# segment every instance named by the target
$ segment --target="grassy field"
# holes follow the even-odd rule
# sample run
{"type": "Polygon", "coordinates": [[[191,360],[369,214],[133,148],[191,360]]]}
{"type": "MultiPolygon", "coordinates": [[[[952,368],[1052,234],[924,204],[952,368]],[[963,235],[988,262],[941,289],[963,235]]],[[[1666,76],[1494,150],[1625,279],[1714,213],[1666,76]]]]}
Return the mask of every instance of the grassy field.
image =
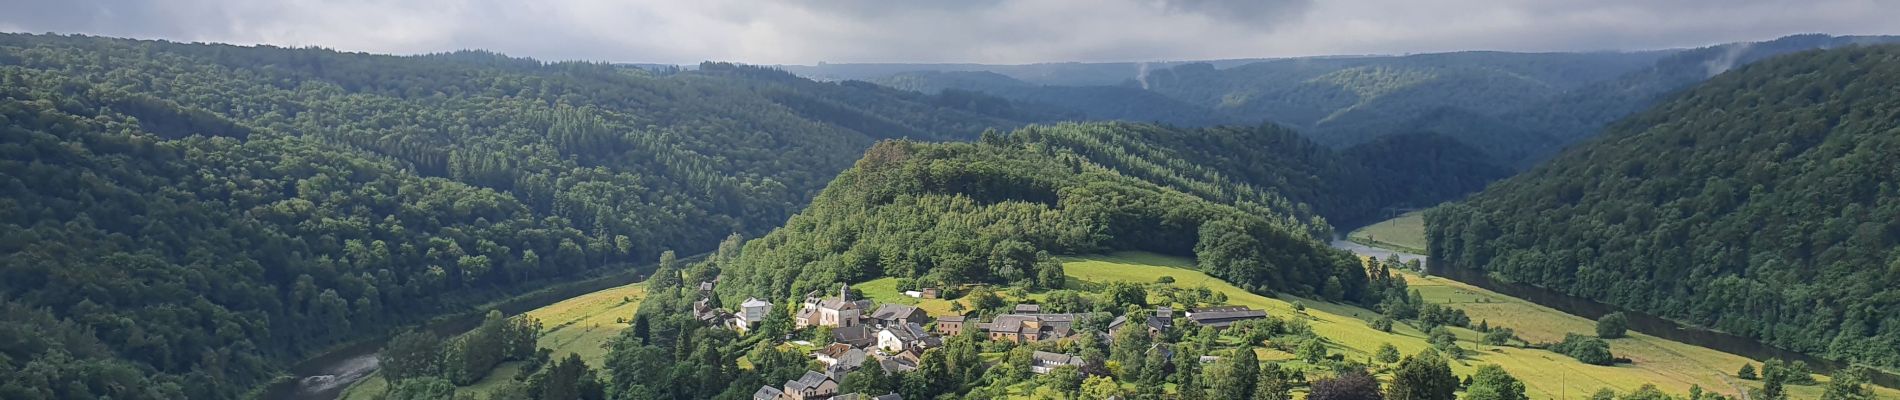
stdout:
{"type": "Polygon", "coordinates": [[[629,322],[647,292],[644,282],[600,291],[566,300],[530,311],[526,314],[544,323],[544,330],[539,341],[539,346],[553,349],[553,359],[563,358],[569,353],[579,354],[584,361],[595,367],[600,366],[606,352],[604,345],[621,331],[629,327],[629,322]]]}
{"type": "MultiPolygon", "coordinates": [[[[1580,399],[1603,387],[1625,394],[1648,382],[1679,396],[1687,393],[1691,385],[1701,385],[1706,391],[1736,395],[1742,386],[1756,383],[1739,380],[1730,375],[1748,359],[1739,356],[1635,333],[1628,338],[1611,340],[1613,354],[1632,359],[1634,363],[1611,366],[1587,365],[1565,356],[1542,350],[1479,345],[1477,331],[1454,329],[1467,349],[1475,350],[1474,355],[1452,366],[1457,375],[1471,374],[1477,366],[1496,363],[1526,382],[1530,397],[1580,399]]],[[[1173,276],[1178,287],[1204,286],[1226,294],[1232,304],[1249,306],[1282,317],[1297,315],[1292,302],[1306,304],[1305,317],[1316,333],[1330,340],[1329,349],[1353,359],[1366,360],[1383,343],[1391,343],[1407,355],[1428,348],[1424,334],[1405,324],[1395,325],[1391,334],[1373,329],[1367,323],[1378,314],[1364,308],[1290,296],[1271,298],[1248,292],[1192,269],[1191,260],[1144,253],[1118,253],[1109,255],[1065,258],[1065,272],[1073,279],[1090,282],[1154,282],[1158,276],[1173,276]]],[[[1555,341],[1566,332],[1593,333],[1595,322],[1450,280],[1409,275],[1405,277],[1428,301],[1465,309],[1475,321],[1486,320],[1493,326],[1511,327],[1530,341],[1555,341]]],[[[1821,386],[1790,387],[1793,398],[1819,398],[1821,386]]],[[[1900,392],[1882,388],[1876,393],[1884,398],[1900,398],[1900,392]]],[[[1263,359],[1285,358],[1277,355],[1263,355],[1263,359]]]]}
{"type": "Polygon", "coordinates": [[[1347,235],[1348,240],[1369,246],[1424,255],[1428,246],[1424,231],[1423,210],[1407,213],[1398,217],[1354,230],[1347,235]]]}
{"type": "MultiPolygon", "coordinates": [[[[859,290],[865,298],[879,304],[892,303],[915,306],[932,316],[941,316],[956,315],[951,310],[953,303],[962,303],[966,309],[971,305],[965,300],[923,299],[906,296],[897,290],[897,279],[886,277],[851,285],[859,290]]],[[[1025,293],[1019,298],[1006,291],[1000,291],[996,293],[1007,302],[1015,302],[1023,298],[1039,301],[1046,298],[1046,293],[1025,293]]]]}
{"type": "MultiPolygon", "coordinates": [[[[544,327],[538,345],[553,350],[552,358],[558,360],[570,353],[579,354],[584,361],[597,368],[601,365],[607,351],[603,346],[611,339],[630,326],[625,320],[630,320],[647,291],[643,282],[603,290],[568,299],[530,311],[526,314],[542,322],[544,327]]],[[[475,393],[478,398],[485,398],[488,393],[514,378],[521,366],[521,362],[508,362],[500,365],[482,380],[472,385],[460,388],[461,392],[475,393]]],[[[378,375],[373,375],[359,382],[344,392],[340,399],[347,400],[371,399],[386,391],[388,384],[378,375]]]]}

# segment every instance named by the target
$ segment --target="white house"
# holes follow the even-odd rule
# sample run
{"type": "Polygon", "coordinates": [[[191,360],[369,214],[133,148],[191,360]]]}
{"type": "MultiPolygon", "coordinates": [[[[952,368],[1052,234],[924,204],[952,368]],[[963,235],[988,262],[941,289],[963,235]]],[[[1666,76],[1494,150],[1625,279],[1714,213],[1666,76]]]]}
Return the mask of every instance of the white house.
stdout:
{"type": "Polygon", "coordinates": [[[1084,365],[1084,361],[1079,357],[1066,354],[1046,352],[1042,351],[1036,351],[1032,354],[1033,360],[1031,367],[1032,372],[1038,374],[1045,374],[1057,368],[1064,366],[1069,366],[1080,367],[1084,365]]]}
{"type": "Polygon", "coordinates": [[[757,326],[760,323],[769,315],[772,304],[763,300],[752,298],[747,298],[740,306],[740,312],[734,317],[743,331],[757,326]]]}
{"type": "Polygon", "coordinates": [[[877,348],[893,353],[913,348],[921,350],[942,346],[941,339],[931,335],[919,325],[915,323],[905,323],[886,327],[877,333],[877,348]]]}

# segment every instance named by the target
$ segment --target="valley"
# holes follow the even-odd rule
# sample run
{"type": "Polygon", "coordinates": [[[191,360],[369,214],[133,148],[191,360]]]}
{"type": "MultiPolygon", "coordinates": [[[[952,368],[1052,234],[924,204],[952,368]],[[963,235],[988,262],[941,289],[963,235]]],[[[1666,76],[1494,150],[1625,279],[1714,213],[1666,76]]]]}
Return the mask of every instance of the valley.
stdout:
{"type": "Polygon", "coordinates": [[[409,55],[50,34],[0,33],[0,335],[0,399],[566,400],[1061,399],[1747,400],[1900,398],[1900,250],[1900,94],[1900,37],[1807,34],[1686,49],[1541,53],[1492,51],[1154,63],[868,64],[768,67],[713,61],[684,65],[543,61],[478,50],[409,55]]]}
{"type": "MultiPolygon", "coordinates": [[[[1496,364],[1524,381],[1528,394],[1536,398],[1587,399],[1600,388],[1626,394],[1650,383],[1672,393],[1686,393],[1695,386],[1709,392],[1737,396],[1744,390],[1759,389],[1759,383],[1734,377],[1735,368],[1758,360],[1639,333],[1610,341],[1616,356],[1632,359],[1627,365],[1593,366],[1542,349],[1481,344],[1482,331],[1455,329],[1461,345],[1474,354],[1451,364],[1453,372],[1466,375],[1481,365],[1496,364]]],[[[1360,307],[1288,295],[1266,296],[1252,293],[1195,270],[1193,260],[1142,252],[1124,252],[1115,254],[1062,257],[1063,272],[1071,281],[1064,289],[1089,291],[1109,283],[1151,283],[1162,276],[1173,278],[1169,286],[1184,289],[1206,288],[1226,296],[1226,303],[1263,310],[1274,316],[1303,319],[1320,337],[1328,338],[1327,351],[1354,359],[1372,359],[1380,346],[1388,343],[1407,353],[1432,347],[1424,333],[1409,325],[1397,325],[1391,333],[1379,331],[1370,325],[1380,313],[1360,307]]],[[[1399,274],[1428,302],[1463,310],[1474,320],[1498,328],[1512,328],[1525,343],[1555,342],[1568,333],[1591,332],[1596,321],[1445,278],[1427,277],[1408,271],[1399,274]]],[[[599,366],[602,348],[611,337],[630,326],[626,320],[638,306],[645,285],[634,284],[587,294],[527,312],[527,316],[541,320],[547,327],[541,339],[542,347],[554,348],[557,356],[577,352],[590,364],[599,366]]],[[[897,291],[894,280],[887,278],[851,285],[876,303],[912,304],[934,317],[952,316],[951,304],[971,305],[965,300],[913,299],[897,291]]],[[[514,375],[519,363],[506,363],[481,382],[461,388],[458,393],[486,394],[514,375]]],[[[353,386],[340,399],[370,399],[389,389],[381,377],[372,377],[353,386]]],[[[1261,360],[1291,367],[1312,367],[1292,353],[1265,346],[1255,348],[1261,360]]],[[[1822,385],[1791,386],[1792,398],[1820,398],[1822,385]]],[[[1005,301],[1045,302],[1050,293],[1042,290],[1005,301]]],[[[1876,386],[1874,393],[1884,398],[1900,397],[1900,390],[1876,386]]],[[[1152,295],[1149,301],[1165,301],[1152,295]]]]}

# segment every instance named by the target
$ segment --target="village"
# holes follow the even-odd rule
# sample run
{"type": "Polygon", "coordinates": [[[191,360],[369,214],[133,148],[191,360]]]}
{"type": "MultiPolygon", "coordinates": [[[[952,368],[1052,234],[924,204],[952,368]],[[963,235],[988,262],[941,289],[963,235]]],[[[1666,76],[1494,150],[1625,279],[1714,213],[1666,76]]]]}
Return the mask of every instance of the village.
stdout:
{"type": "MultiPolygon", "coordinates": [[[[763,385],[753,395],[753,400],[857,400],[861,399],[896,400],[901,398],[898,394],[839,393],[844,375],[862,368],[880,368],[888,374],[905,373],[917,370],[925,352],[943,346],[945,338],[970,332],[989,341],[1015,345],[1074,340],[1084,335],[1094,335],[1097,340],[1108,341],[1110,335],[1125,329],[1140,329],[1155,337],[1163,336],[1179,323],[1222,330],[1244,321],[1267,318],[1267,312],[1242,306],[1208,306],[1195,308],[1179,314],[1166,305],[1114,317],[1105,331],[1089,333],[1075,325],[1088,316],[1080,313],[1046,313],[1038,303],[1019,303],[983,322],[968,315],[932,316],[916,306],[852,298],[849,285],[841,285],[835,294],[808,293],[793,314],[793,324],[799,330],[818,329],[829,333],[828,343],[794,340],[787,334],[786,342],[817,347],[809,355],[821,369],[808,371],[802,376],[777,386],[763,385]]],[[[712,307],[705,297],[694,304],[695,317],[705,324],[746,332],[759,326],[772,311],[774,303],[749,297],[734,310],[712,307]]],[[[1081,370],[1087,361],[1081,355],[1037,350],[1032,353],[1030,371],[1041,376],[1065,368],[1081,370]]],[[[935,298],[940,292],[936,288],[905,292],[908,297],[935,298]]],[[[713,282],[701,282],[699,289],[703,296],[710,296],[713,282]]],[[[1219,360],[1214,356],[1200,356],[1199,361],[1205,364],[1219,360]]],[[[1169,354],[1166,342],[1153,345],[1169,354]]]]}

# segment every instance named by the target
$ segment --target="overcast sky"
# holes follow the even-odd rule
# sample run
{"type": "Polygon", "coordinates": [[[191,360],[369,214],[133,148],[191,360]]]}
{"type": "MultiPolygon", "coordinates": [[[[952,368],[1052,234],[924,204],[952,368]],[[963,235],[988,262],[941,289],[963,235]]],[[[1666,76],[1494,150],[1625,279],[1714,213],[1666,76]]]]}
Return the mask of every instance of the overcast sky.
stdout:
{"type": "Polygon", "coordinates": [[[818,62],[951,62],[1018,63],[1058,61],[1157,61],[1343,54],[1391,54],[1464,50],[1559,51],[1685,47],[1737,41],[1763,40],[1794,33],[1900,34],[1900,0],[942,0],[29,0],[0,0],[0,31],[51,32],[193,41],[328,47],[342,50],[408,54],[479,48],[549,60],[682,63],[716,60],[763,64],[810,64],[818,62]]]}

